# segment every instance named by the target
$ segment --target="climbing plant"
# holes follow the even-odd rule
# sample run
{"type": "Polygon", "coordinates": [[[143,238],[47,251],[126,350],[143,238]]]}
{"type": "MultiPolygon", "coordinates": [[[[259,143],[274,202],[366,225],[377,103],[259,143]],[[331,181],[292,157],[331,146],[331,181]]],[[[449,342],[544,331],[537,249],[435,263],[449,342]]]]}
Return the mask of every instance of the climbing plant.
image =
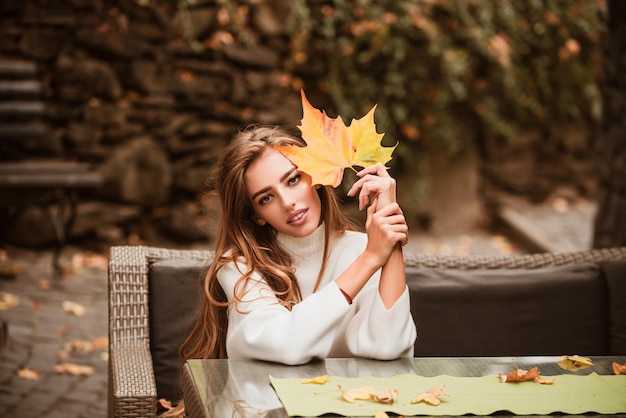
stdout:
{"type": "Polygon", "coordinates": [[[486,2],[474,0],[294,0],[290,30],[294,40],[292,53],[294,69],[321,61],[325,66],[325,77],[306,81],[332,98],[325,106],[348,119],[364,114],[374,103],[378,103],[377,122],[390,138],[403,138],[418,145],[442,147],[449,152],[461,151],[478,138],[498,143],[510,141],[528,126],[544,129],[570,122],[595,124],[601,115],[601,99],[597,83],[600,65],[599,39],[604,27],[604,2],[580,0],[543,0],[486,2]]]}

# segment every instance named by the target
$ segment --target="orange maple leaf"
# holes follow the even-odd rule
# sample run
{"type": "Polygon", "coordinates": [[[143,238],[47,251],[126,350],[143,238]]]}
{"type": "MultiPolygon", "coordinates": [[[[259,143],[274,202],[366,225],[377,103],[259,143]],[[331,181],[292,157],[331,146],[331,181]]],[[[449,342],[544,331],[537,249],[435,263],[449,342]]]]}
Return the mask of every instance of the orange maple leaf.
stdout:
{"type": "Polygon", "coordinates": [[[626,362],[622,365],[616,362],[613,362],[612,365],[613,370],[616,375],[626,375],[626,362]]]}
{"type": "Polygon", "coordinates": [[[352,404],[356,400],[366,400],[371,398],[376,392],[375,388],[369,386],[365,386],[357,388],[348,389],[344,390],[340,385],[336,385],[341,392],[344,399],[352,404]]]}
{"type": "Polygon", "coordinates": [[[528,381],[532,381],[536,383],[545,384],[552,384],[553,380],[544,379],[539,375],[538,367],[534,367],[529,370],[517,369],[512,371],[507,374],[498,373],[500,378],[501,382],[506,383],[528,381]]]}
{"type": "Polygon", "coordinates": [[[427,391],[418,393],[410,402],[413,404],[423,402],[433,405],[438,405],[441,403],[440,396],[450,396],[450,394],[442,389],[444,388],[432,388],[427,391]]]}
{"type": "Polygon", "coordinates": [[[381,147],[381,141],[384,134],[377,133],[374,118],[375,106],[364,116],[360,119],[353,119],[351,126],[346,126],[340,117],[334,118],[328,117],[325,111],[321,111],[313,107],[308,101],[303,90],[301,90],[303,110],[303,117],[299,126],[303,138],[306,143],[306,147],[290,146],[275,147],[282,153],[303,172],[311,175],[313,184],[329,185],[336,187],[340,185],[343,177],[344,169],[350,167],[368,167],[379,162],[385,164],[392,158],[391,156],[397,145],[390,147],[381,147]]]}

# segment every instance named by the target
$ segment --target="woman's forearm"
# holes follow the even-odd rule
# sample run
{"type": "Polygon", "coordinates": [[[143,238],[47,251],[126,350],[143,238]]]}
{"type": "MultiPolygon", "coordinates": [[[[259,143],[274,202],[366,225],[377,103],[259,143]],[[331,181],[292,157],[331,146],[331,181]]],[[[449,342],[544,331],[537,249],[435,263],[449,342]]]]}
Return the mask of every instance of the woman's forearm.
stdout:
{"type": "Polygon", "coordinates": [[[404,292],[406,288],[406,277],[402,246],[398,243],[395,247],[386,263],[382,268],[379,286],[379,293],[385,307],[389,309],[394,305],[404,292]]]}

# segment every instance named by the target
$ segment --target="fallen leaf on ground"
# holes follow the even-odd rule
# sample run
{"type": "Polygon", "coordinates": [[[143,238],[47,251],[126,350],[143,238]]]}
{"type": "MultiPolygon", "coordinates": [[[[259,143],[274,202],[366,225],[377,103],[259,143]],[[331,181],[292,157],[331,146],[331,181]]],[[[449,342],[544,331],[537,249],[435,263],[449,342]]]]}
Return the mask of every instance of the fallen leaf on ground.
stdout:
{"type": "Polygon", "coordinates": [[[538,367],[534,367],[529,370],[517,369],[512,371],[507,374],[497,373],[502,383],[511,383],[527,381],[532,381],[536,383],[545,384],[553,384],[553,380],[544,379],[539,375],[538,367]]]}
{"type": "Polygon", "coordinates": [[[19,305],[20,300],[17,296],[7,292],[0,292],[0,311],[8,310],[13,308],[19,305]]]}
{"type": "Polygon", "coordinates": [[[82,305],[74,302],[68,301],[63,301],[62,304],[63,309],[65,312],[73,314],[77,316],[83,316],[85,313],[85,307],[82,305]]]}
{"type": "Polygon", "coordinates": [[[38,371],[28,368],[23,368],[18,371],[18,377],[25,380],[29,380],[34,381],[38,380],[40,376],[38,371]]]}
{"type": "Polygon", "coordinates": [[[58,328],[58,332],[60,336],[64,336],[68,334],[72,331],[72,327],[69,325],[64,325],[58,328]]]}
{"type": "Polygon", "coordinates": [[[314,185],[329,185],[336,187],[340,185],[343,178],[344,169],[350,167],[368,167],[379,162],[385,164],[391,160],[391,156],[396,147],[382,147],[381,142],[384,135],[377,133],[374,118],[375,106],[364,116],[360,119],[353,119],[350,126],[346,126],[340,117],[334,118],[328,117],[325,111],[321,111],[313,107],[306,98],[305,93],[301,90],[303,117],[299,126],[303,139],[306,143],[306,147],[292,146],[275,147],[282,153],[302,171],[310,175],[314,185]]]}
{"type": "Polygon", "coordinates": [[[612,365],[613,370],[616,375],[626,375],[626,362],[622,365],[616,362],[613,362],[612,365]]]}
{"type": "Polygon", "coordinates": [[[94,372],[94,368],[90,366],[81,365],[74,363],[63,362],[65,363],[58,364],[53,367],[53,371],[58,374],[68,374],[76,376],[91,376],[94,372]]]}
{"type": "Polygon", "coordinates": [[[444,388],[432,388],[427,391],[418,393],[410,402],[413,404],[423,402],[433,405],[438,405],[441,403],[440,396],[450,396],[450,394],[442,389],[444,388]]]}
{"type": "Polygon", "coordinates": [[[318,376],[313,378],[307,379],[302,380],[301,384],[323,384],[328,380],[329,376],[329,375],[325,374],[327,375],[318,376]]]}
{"type": "Polygon", "coordinates": [[[165,409],[169,411],[169,410],[173,409],[172,402],[164,398],[160,398],[162,399],[158,399],[158,403],[165,409]]]}
{"type": "Polygon", "coordinates": [[[109,345],[109,341],[107,337],[102,336],[100,337],[96,337],[92,342],[92,348],[95,350],[103,349],[107,349],[109,345]]]}
{"type": "Polygon", "coordinates": [[[2,262],[1,264],[0,262],[0,277],[13,278],[19,274],[22,273],[23,269],[21,265],[12,263],[6,263],[2,262]]]}
{"type": "Polygon", "coordinates": [[[42,290],[46,290],[50,289],[50,282],[48,279],[40,278],[41,279],[37,279],[37,287],[42,290]]]}
{"type": "Polygon", "coordinates": [[[575,355],[569,356],[571,355],[562,356],[562,360],[557,363],[561,368],[565,370],[572,371],[583,369],[592,366],[593,364],[592,360],[588,358],[575,355]]]}

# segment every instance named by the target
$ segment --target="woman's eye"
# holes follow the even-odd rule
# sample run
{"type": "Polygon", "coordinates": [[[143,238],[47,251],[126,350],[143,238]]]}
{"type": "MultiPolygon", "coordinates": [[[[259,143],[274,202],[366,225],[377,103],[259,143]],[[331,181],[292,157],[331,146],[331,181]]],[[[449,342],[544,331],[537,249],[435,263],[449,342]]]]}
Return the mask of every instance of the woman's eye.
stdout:
{"type": "Polygon", "coordinates": [[[288,179],[288,184],[292,185],[298,183],[301,178],[301,175],[299,174],[297,174],[292,177],[288,179]]]}
{"type": "Polygon", "coordinates": [[[272,196],[268,194],[268,195],[263,196],[260,200],[259,198],[259,204],[263,205],[264,204],[268,203],[271,199],[272,196]]]}

